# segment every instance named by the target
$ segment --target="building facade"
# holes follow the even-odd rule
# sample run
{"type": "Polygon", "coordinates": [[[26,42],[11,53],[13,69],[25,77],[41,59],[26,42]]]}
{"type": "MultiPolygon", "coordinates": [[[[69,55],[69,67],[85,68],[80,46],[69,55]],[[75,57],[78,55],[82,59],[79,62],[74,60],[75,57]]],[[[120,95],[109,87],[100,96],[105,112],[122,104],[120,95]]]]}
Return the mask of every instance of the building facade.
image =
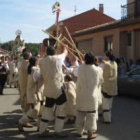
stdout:
{"type": "Polygon", "coordinates": [[[122,17],[120,31],[120,55],[121,55],[127,58],[136,59],[140,58],[140,0],[128,0],[128,3],[126,5],[122,6],[122,17]]]}
{"type": "Polygon", "coordinates": [[[92,51],[94,54],[95,55],[103,55],[104,52],[109,50],[113,50],[115,54],[115,55],[119,56],[119,28],[116,27],[120,24],[120,20],[117,21],[111,22],[107,24],[102,24],[102,25],[90,28],[76,32],[71,36],[73,36],[79,50],[84,50],[86,52],[92,51]]]}
{"type": "Polygon", "coordinates": [[[122,16],[121,20],[106,23],[99,26],[96,26],[79,31],[75,32],[73,36],[77,45],[78,49],[83,50],[87,51],[85,52],[91,51],[96,55],[102,55],[105,51],[109,50],[113,50],[114,54],[117,56],[122,56],[126,58],[127,59],[136,59],[140,58],[140,7],[140,0],[129,0],[127,4],[123,6],[122,7],[122,16]]]}
{"type": "MultiPolygon", "coordinates": [[[[113,18],[108,16],[109,15],[104,14],[104,9],[103,4],[100,4],[99,6],[99,10],[93,9],[90,10],[85,12],[72,17],[61,21],[60,20],[57,27],[57,25],[53,25],[47,29],[45,30],[47,31],[54,36],[57,36],[58,37],[61,33],[63,38],[64,35],[67,39],[71,40],[70,39],[66,31],[65,27],[67,27],[67,30],[68,28],[70,34],[72,34],[77,31],[81,30],[95,26],[99,26],[99,25],[114,21],[116,20],[114,19],[113,18]]],[[[45,49],[41,49],[39,50],[43,50],[45,49]]],[[[90,40],[89,43],[91,43],[90,40]]]]}

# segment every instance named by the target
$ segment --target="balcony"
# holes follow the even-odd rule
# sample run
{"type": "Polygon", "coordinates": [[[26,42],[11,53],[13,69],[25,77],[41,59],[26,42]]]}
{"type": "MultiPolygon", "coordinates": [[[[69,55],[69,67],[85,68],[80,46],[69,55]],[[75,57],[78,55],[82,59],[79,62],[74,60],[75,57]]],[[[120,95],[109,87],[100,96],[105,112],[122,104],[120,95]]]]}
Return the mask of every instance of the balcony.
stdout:
{"type": "Polygon", "coordinates": [[[140,0],[135,0],[135,2],[130,3],[126,5],[121,6],[121,9],[122,15],[121,19],[124,20],[135,18],[136,18],[140,17],[140,7],[139,9],[140,5],[140,0]]]}

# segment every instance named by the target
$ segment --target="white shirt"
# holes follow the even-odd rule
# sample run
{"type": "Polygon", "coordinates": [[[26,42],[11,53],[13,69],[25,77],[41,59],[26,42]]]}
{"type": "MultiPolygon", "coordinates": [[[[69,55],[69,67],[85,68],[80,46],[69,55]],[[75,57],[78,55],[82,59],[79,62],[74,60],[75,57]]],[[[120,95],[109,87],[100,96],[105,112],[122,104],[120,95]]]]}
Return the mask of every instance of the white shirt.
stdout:
{"type": "Polygon", "coordinates": [[[62,73],[62,65],[64,64],[65,58],[66,57],[64,53],[63,54],[57,55],[57,59],[58,57],[56,64],[57,70],[61,71],[62,73]]]}
{"type": "Polygon", "coordinates": [[[78,76],[78,72],[79,64],[77,60],[74,65],[68,68],[67,67],[65,73],[72,73],[77,77],[78,76]]]}

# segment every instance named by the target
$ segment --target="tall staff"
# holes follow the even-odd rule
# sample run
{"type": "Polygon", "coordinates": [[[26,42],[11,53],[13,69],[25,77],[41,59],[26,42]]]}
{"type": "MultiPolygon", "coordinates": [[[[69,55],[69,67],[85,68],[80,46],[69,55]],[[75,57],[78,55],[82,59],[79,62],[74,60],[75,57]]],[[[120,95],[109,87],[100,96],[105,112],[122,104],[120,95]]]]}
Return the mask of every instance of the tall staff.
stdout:
{"type": "Polygon", "coordinates": [[[74,50],[71,48],[70,48],[60,40],[56,37],[53,36],[53,35],[46,31],[42,30],[42,31],[46,33],[51,37],[57,41],[58,41],[59,44],[65,46],[71,54],[75,57],[75,53],[74,55],[73,51],[76,51],[74,50]]]}
{"type": "Polygon", "coordinates": [[[55,13],[56,13],[56,24],[55,22],[57,30],[56,36],[57,35],[58,38],[59,34],[59,24],[58,26],[60,12],[61,11],[60,8],[60,3],[59,2],[55,2],[52,7],[52,12],[55,13]]]}
{"type": "Polygon", "coordinates": [[[84,57],[80,51],[78,50],[70,34],[70,32],[69,32],[67,27],[65,25],[65,29],[71,41],[71,43],[69,42],[70,41],[66,39],[71,45],[72,42],[72,46],[74,50],[75,49],[81,61],[82,61],[84,57]],[[82,58],[81,56],[82,55],[82,58]]]}

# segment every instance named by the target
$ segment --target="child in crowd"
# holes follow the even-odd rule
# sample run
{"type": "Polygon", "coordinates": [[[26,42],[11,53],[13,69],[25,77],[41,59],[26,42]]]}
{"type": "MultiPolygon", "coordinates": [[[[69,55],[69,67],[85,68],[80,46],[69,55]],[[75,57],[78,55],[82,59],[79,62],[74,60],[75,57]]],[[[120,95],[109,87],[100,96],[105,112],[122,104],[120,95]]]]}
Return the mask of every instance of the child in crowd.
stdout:
{"type": "Polygon", "coordinates": [[[73,83],[71,75],[66,75],[64,79],[65,81],[64,85],[63,86],[64,90],[66,94],[67,100],[66,107],[67,119],[68,117],[67,122],[68,124],[72,124],[75,123],[76,109],[76,93],[75,89],[76,91],[76,86],[74,82],[73,83]]]}

